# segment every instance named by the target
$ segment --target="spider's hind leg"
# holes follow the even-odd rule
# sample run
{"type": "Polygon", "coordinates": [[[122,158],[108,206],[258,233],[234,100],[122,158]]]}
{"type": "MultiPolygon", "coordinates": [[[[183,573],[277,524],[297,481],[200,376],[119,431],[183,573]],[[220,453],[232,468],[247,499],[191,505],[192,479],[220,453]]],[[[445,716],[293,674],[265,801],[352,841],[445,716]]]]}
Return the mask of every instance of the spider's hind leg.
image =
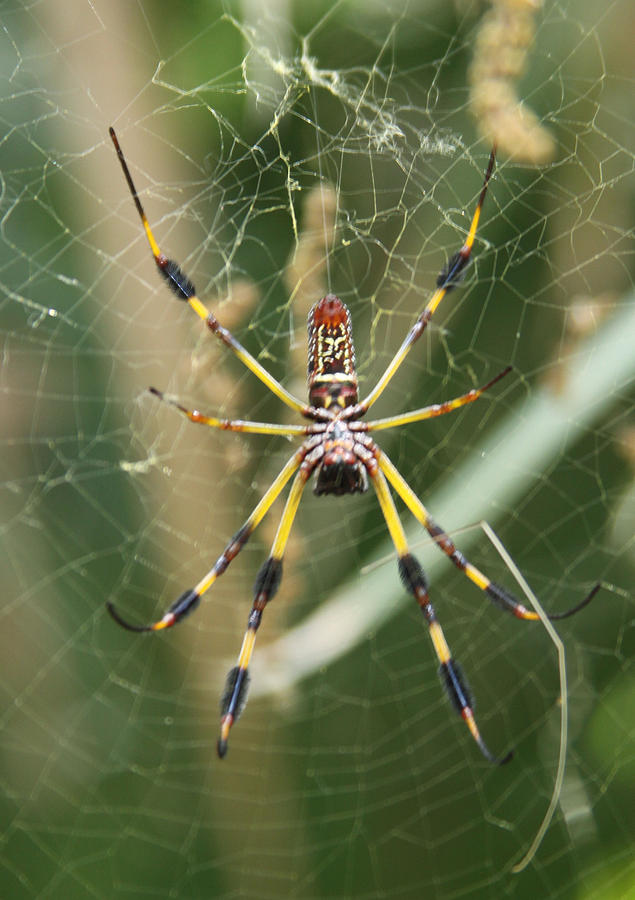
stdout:
{"type": "Polygon", "coordinates": [[[216,336],[236,355],[241,362],[267,386],[270,391],[289,407],[304,415],[308,409],[306,405],[287,391],[238,341],[229,330],[223,327],[213,313],[208,310],[198,297],[194,284],[175,261],[167,257],[161,250],[150,226],[115,131],[110,126],[109,133],[117,154],[118,159],[143,226],[147,240],[156,264],[158,271],[178,300],[186,302],[190,307],[216,336]]]}

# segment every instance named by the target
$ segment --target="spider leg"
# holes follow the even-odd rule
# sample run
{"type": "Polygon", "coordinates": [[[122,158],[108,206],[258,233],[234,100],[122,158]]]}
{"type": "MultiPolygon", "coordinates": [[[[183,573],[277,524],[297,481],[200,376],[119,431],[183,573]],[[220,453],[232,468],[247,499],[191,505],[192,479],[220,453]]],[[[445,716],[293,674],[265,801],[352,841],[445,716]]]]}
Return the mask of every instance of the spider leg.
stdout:
{"type": "Polygon", "coordinates": [[[282,575],[282,560],[290,532],[304,488],[311,472],[311,466],[303,466],[297,474],[288,497],[269,556],[258,573],[254,587],[254,599],[236,666],[229,671],[221,701],[221,721],[220,734],[217,745],[218,757],[223,758],[226,754],[230,729],[237,720],[245,707],[250,678],[248,668],[254,649],[257,631],[260,625],[264,608],[277,592],[282,575]]]}
{"type": "Polygon", "coordinates": [[[109,132],[130,191],[132,196],[158,269],[178,299],[186,302],[205,323],[210,330],[239,358],[241,362],[267,386],[271,392],[289,407],[303,414],[307,411],[308,407],[286,390],[237,340],[230,331],[223,327],[213,313],[209,312],[196,295],[195,287],[176,262],[167,258],[162,252],[152,232],[114,129],[110,127],[109,132]]]}
{"type": "MultiPolygon", "coordinates": [[[[449,536],[431,517],[425,507],[384,452],[379,450],[377,459],[381,470],[416,519],[420,522],[443,552],[447,555],[457,568],[461,571],[478,587],[486,593],[495,605],[523,620],[535,621],[540,618],[535,611],[528,609],[503,587],[492,581],[471,563],[466,558],[457,548],[449,536]]],[[[555,620],[566,618],[578,612],[591,601],[599,589],[599,583],[581,602],[564,612],[549,614],[548,619],[555,620]]]]}
{"type": "Polygon", "coordinates": [[[176,401],[166,397],[164,393],[154,387],[150,387],[149,391],[160,400],[174,407],[178,410],[192,422],[224,430],[239,432],[285,436],[290,436],[294,435],[301,436],[309,434],[309,426],[297,425],[286,425],[238,420],[221,419],[203,414],[197,410],[190,410],[176,401]]]}
{"type": "Polygon", "coordinates": [[[198,606],[203,595],[225,571],[230,563],[242,549],[257,526],[266,514],[284,487],[303,461],[306,451],[302,448],[288,461],[242,526],[231,539],[212,568],[194,588],[186,590],[168,609],[160,620],[150,625],[137,626],[124,620],[109,600],[106,605],[110,614],[117,623],[128,630],[136,632],[149,632],[162,630],[176,624],[198,606]]]}
{"type": "Polygon", "coordinates": [[[376,401],[383,392],[403,362],[412,347],[424,332],[432,316],[446,295],[460,283],[470,258],[479,221],[488,186],[494,167],[496,148],[494,145],[490,155],[480,196],[470,226],[467,238],[461,249],[452,256],[441,271],[437,279],[437,287],[424,310],[408,333],[401,346],[373,389],[365,399],[356,406],[355,418],[363,415],[376,401]]]}
{"type": "Polygon", "coordinates": [[[399,572],[406,590],[414,596],[427,622],[432,643],[440,665],[439,672],[446,691],[453,705],[465,722],[471,734],[485,758],[496,765],[503,765],[512,758],[513,750],[501,757],[495,757],[488,748],[481,736],[474,717],[472,697],[459,664],[454,660],[428,595],[426,578],[420,564],[410,552],[403,529],[383,473],[379,468],[367,465],[389,532],[399,557],[399,572]]]}
{"type": "Polygon", "coordinates": [[[413,423],[443,415],[475,401],[486,391],[511,371],[512,367],[508,366],[489,382],[480,388],[471,390],[465,394],[451,400],[436,404],[406,413],[372,421],[366,423],[366,431],[374,431],[413,423]]]}

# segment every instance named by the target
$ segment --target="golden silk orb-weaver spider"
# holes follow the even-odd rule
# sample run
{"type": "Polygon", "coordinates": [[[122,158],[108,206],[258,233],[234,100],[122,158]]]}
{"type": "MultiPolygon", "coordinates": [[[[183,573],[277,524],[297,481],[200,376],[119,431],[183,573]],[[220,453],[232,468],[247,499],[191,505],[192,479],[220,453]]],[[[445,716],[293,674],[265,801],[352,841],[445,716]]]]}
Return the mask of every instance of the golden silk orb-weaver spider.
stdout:
{"type": "MultiPolygon", "coordinates": [[[[511,759],[512,751],[498,758],[489,751],[479,731],[473,712],[473,700],[459,664],[453,658],[430,600],[424,570],[411,552],[390,491],[389,484],[443,552],[497,606],[523,620],[537,621],[538,614],[524,607],[511,593],[491,580],[463,556],[446,532],[437,524],[394,465],[370,436],[372,432],[418,422],[450,412],[475,401],[511,370],[509,366],[485,385],[451,400],[387,418],[362,422],[362,418],[385,390],[445,296],[459,284],[469,262],[482,209],[495,161],[495,147],[491,152],[480,195],[463,247],[452,255],[438,276],[435,290],[380,379],[363,401],[359,401],[350,313],[343,301],[329,293],[315,304],[308,315],[308,406],[288,392],[238,341],[198,299],[194,285],[175,262],[163,255],[151,230],[113,127],[110,134],[159,272],[179,300],[185,301],[203,322],[274,395],[312,424],[287,425],[215,418],[166,399],[160,390],[149,388],[154,395],[175,407],[192,422],[227,431],[298,437],[303,440],[207,574],[192,588],[184,591],[157,622],[139,627],[124,620],[110,601],[106,605],[112,617],[121,626],[133,632],[156,632],[173,626],[198,607],[201,599],[236,557],[289,481],[293,480],[270,553],[257,576],[254,587],[254,598],[236,666],[229,671],[221,701],[221,720],[217,751],[221,759],[227,752],[229,731],[245,707],[249,683],[249,666],[264,609],[279,588],[285,548],[306,482],[314,475],[314,493],[340,495],[366,492],[370,479],[398,556],[399,573],[405,589],[414,597],[423,614],[439,664],[441,680],[455,709],[462,717],[485,758],[500,765],[511,759]]],[[[552,620],[566,618],[587,605],[600,587],[596,585],[584,600],[567,611],[549,616],[552,620]]]]}

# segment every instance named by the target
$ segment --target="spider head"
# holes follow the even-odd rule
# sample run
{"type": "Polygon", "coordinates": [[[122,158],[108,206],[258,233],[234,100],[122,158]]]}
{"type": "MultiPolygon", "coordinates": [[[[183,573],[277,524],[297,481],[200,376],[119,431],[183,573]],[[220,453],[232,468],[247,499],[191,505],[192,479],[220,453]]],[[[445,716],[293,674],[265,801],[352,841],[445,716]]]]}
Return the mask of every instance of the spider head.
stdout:
{"type": "Polygon", "coordinates": [[[338,496],[366,491],[368,487],[367,475],[364,465],[355,452],[353,437],[345,424],[335,421],[324,438],[323,454],[316,471],[314,491],[315,495],[332,494],[338,496]]]}
{"type": "Polygon", "coordinates": [[[312,307],[308,317],[308,367],[309,401],[312,407],[324,408],[339,407],[344,409],[357,403],[358,398],[357,377],[355,369],[355,357],[352,335],[350,313],[345,304],[336,295],[328,294],[312,307]]]}
{"type": "Polygon", "coordinates": [[[314,493],[318,495],[332,494],[338,496],[355,493],[364,493],[368,487],[367,475],[364,467],[360,461],[349,462],[342,458],[327,461],[326,458],[316,470],[314,493]]]}

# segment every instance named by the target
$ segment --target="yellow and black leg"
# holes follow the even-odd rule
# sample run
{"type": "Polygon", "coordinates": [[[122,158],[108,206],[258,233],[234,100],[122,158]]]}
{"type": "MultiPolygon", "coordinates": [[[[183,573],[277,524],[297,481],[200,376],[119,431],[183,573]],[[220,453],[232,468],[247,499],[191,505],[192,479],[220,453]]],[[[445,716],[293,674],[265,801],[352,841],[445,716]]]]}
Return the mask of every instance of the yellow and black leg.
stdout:
{"type": "MultiPolygon", "coordinates": [[[[385,453],[378,451],[378,461],[380,469],[416,519],[423,525],[439,548],[446,554],[457,568],[461,571],[480,589],[485,592],[495,605],[521,619],[535,622],[539,617],[535,611],[528,609],[503,587],[490,579],[471,563],[466,558],[458,549],[445,531],[432,519],[427,510],[385,453]]],[[[591,601],[601,586],[598,583],[582,601],[564,612],[550,614],[549,618],[553,620],[563,619],[573,615],[579,611],[591,601]]]]}
{"type": "Polygon", "coordinates": [[[439,671],[441,679],[452,704],[466,724],[472,736],[485,758],[494,764],[501,765],[509,761],[513,755],[512,751],[500,758],[494,756],[488,748],[480,734],[473,712],[474,705],[471,694],[459,665],[452,657],[450,650],[429,598],[426,579],[422,568],[414,556],[410,553],[404,532],[384,476],[378,468],[368,465],[368,470],[389,531],[399,557],[399,573],[405,588],[416,600],[427,622],[431,640],[439,662],[439,671]]]}
{"type": "Polygon", "coordinates": [[[365,431],[370,432],[418,422],[446,414],[473,402],[482,396],[484,392],[488,390],[511,371],[512,366],[508,366],[486,384],[481,387],[470,391],[456,398],[409,412],[371,421],[366,424],[365,431]]]}
{"type": "Polygon", "coordinates": [[[191,422],[222,430],[247,433],[262,434],[277,436],[305,436],[309,434],[310,426],[264,423],[241,420],[222,419],[204,414],[197,410],[193,410],[168,397],[162,391],[150,386],[149,391],[161,401],[175,408],[191,422]]]}
{"type": "Polygon", "coordinates": [[[222,326],[213,313],[209,312],[197,296],[194,284],[182,270],[178,264],[163,254],[151,229],[114,129],[110,126],[109,133],[146,235],[149,245],[159,272],[178,299],[186,302],[208,327],[241,361],[253,373],[283,402],[291,408],[303,414],[308,410],[307,406],[287,391],[234,337],[231,332],[222,326]]]}
{"type": "Polygon", "coordinates": [[[221,719],[220,734],[217,745],[218,757],[223,758],[226,754],[230,729],[237,720],[245,707],[249,685],[249,665],[254,649],[257,631],[260,625],[264,608],[274,596],[278,589],[282,575],[282,562],[285,549],[302,494],[312,468],[303,466],[297,474],[288,497],[272,547],[270,555],[259,571],[254,586],[254,598],[241,648],[236,666],[229,671],[221,700],[221,719]]]}
{"type": "Polygon", "coordinates": [[[279,425],[268,422],[248,422],[242,419],[219,419],[214,416],[208,416],[196,409],[189,409],[177,401],[170,398],[157,388],[148,388],[151,394],[176,409],[196,425],[206,425],[210,428],[218,428],[222,431],[241,431],[247,434],[264,434],[288,437],[303,437],[309,434],[310,425],[279,425]]]}
{"type": "Polygon", "coordinates": [[[168,609],[161,619],[152,624],[140,626],[129,623],[121,616],[111,602],[107,601],[107,608],[111,616],[121,626],[133,632],[150,632],[162,630],[175,625],[187,615],[195,610],[199,604],[202,596],[226,570],[230,563],[245,545],[257,526],[264,517],[280,493],[301,464],[305,455],[301,448],[286,464],[243,525],[231,539],[212,568],[194,588],[186,590],[168,609]]]}
{"type": "Polygon", "coordinates": [[[356,419],[364,414],[378,399],[394,376],[413,346],[421,337],[433,315],[446,295],[458,286],[465,274],[471,255],[478,226],[489,182],[494,168],[496,148],[491,151],[478,203],[474,212],[467,237],[461,249],[452,255],[437,277],[436,288],[425,308],[408,333],[401,346],[369,395],[356,406],[356,419]]]}

